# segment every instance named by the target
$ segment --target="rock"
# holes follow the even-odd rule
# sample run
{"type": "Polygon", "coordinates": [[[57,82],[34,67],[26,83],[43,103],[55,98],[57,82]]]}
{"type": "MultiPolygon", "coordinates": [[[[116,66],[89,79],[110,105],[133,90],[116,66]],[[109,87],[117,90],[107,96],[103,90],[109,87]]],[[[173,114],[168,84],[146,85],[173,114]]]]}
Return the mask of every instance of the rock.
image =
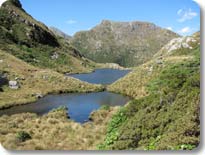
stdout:
{"type": "Polygon", "coordinates": [[[40,93],[38,93],[34,96],[37,96],[35,97],[39,99],[44,97],[43,96],[41,93],[40,93]]]}
{"type": "Polygon", "coordinates": [[[12,89],[18,89],[19,87],[18,82],[16,81],[9,81],[9,87],[12,89]]]}
{"type": "Polygon", "coordinates": [[[152,72],[153,71],[153,67],[152,65],[149,69],[149,72],[152,72]]]}
{"type": "Polygon", "coordinates": [[[56,52],[55,51],[51,57],[51,59],[54,59],[52,60],[57,59],[59,58],[59,54],[56,52]]]}
{"type": "Polygon", "coordinates": [[[163,62],[161,59],[157,59],[156,62],[156,63],[160,65],[164,63],[163,62]]]}
{"type": "Polygon", "coordinates": [[[180,38],[175,38],[171,40],[168,44],[163,47],[162,49],[169,51],[167,52],[169,53],[176,50],[181,48],[185,48],[192,49],[193,47],[192,48],[191,43],[195,43],[197,40],[195,38],[191,37],[178,37],[180,38]]]}
{"type": "Polygon", "coordinates": [[[0,63],[3,63],[3,60],[0,60],[0,63]]]}
{"type": "Polygon", "coordinates": [[[65,76],[64,79],[65,80],[69,79],[69,77],[65,76]]]}
{"type": "Polygon", "coordinates": [[[39,60],[38,60],[34,58],[33,61],[39,63],[39,60]]]}
{"type": "Polygon", "coordinates": [[[26,34],[27,37],[30,37],[30,33],[28,31],[26,34]]]}
{"type": "Polygon", "coordinates": [[[45,80],[48,80],[48,76],[47,75],[43,75],[43,77],[41,77],[45,80]]]}
{"type": "Polygon", "coordinates": [[[112,63],[105,63],[105,66],[108,68],[117,69],[122,70],[126,70],[128,68],[125,68],[119,65],[120,64],[112,63]]]}

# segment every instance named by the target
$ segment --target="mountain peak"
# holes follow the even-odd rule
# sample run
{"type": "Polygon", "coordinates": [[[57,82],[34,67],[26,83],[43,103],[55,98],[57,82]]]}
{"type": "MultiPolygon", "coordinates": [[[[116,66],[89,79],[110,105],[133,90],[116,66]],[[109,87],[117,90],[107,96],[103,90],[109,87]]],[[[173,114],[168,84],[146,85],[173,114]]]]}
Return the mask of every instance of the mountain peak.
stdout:
{"type": "Polygon", "coordinates": [[[130,67],[134,66],[139,65],[147,61],[166,44],[173,38],[179,37],[179,35],[171,31],[169,31],[149,22],[135,21],[124,21],[122,22],[106,20],[102,20],[100,24],[96,26],[89,31],[79,32],[75,34],[71,41],[71,43],[80,50],[82,54],[93,60],[97,62],[104,63],[108,63],[113,62],[125,67],[130,67]]]}
{"type": "Polygon", "coordinates": [[[19,8],[22,8],[22,5],[20,1],[18,0],[2,0],[4,1],[0,2],[0,7],[2,5],[6,5],[10,3],[11,4],[19,8]]]}
{"type": "Polygon", "coordinates": [[[111,25],[113,22],[114,21],[104,19],[104,21],[103,19],[99,25],[108,26],[106,25],[111,25]]]}
{"type": "Polygon", "coordinates": [[[22,8],[22,5],[20,1],[18,0],[8,0],[17,7],[22,8]]]}

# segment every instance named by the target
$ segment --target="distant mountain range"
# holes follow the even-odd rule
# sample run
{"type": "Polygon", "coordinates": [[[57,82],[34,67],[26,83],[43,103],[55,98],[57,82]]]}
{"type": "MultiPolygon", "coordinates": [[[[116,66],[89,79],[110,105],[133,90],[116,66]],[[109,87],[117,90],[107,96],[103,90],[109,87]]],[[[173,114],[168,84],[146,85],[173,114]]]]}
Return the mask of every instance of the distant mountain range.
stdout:
{"type": "Polygon", "coordinates": [[[48,28],[58,37],[64,38],[65,39],[70,40],[72,37],[58,29],[59,28],[53,27],[48,28]]]}
{"type": "Polygon", "coordinates": [[[75,46],[82,54],[91,59],[97,62],[105,63],[106,62],[114,62],[127,67],[139,65],[148,60],[164,45],[174,38],[179,37],[179,35],[169,30],[161,28],[152,23],[135,21],[133,22],[116,22],[107,20],[103,20],[100,24],[88,31],[77,32],[74,36],[71,42],[73,46],[75,46]]]}

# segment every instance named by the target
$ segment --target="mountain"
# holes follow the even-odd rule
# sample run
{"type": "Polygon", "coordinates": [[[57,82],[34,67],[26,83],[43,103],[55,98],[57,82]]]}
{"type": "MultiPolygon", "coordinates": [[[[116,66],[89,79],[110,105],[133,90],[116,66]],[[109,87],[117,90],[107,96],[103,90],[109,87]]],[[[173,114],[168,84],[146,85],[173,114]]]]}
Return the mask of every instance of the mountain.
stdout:
{"type": "Polygon", "coordinates": [[[50,68],[54,70],[62,73],[87,72],[91,70],[95,64],[91,61],[82,56],[77,50],[64,39],[57,37],[47,26],[31,17],[23,8],[19,0],[8,0],[3,3],[0,9],[0,49],[1,49],[33,65],[43,68],[50,68]]]}
{"type": "Polygon", "coordinates": [[[52,27],[48,28],[58,37],[60,37],[65,39],[70,40],[72,37],[58,29],[59,28],[52,27]]]}
{"type": "Polygon", "coordinates": [[[77,32],[71,40],[71,44],[77,48],[82,54],[91,59],[97,62],[105,63],[106,62],[114,62],[126,67],[135,66],[143,63],[150,59],[157,51],[161,49],[161,47],[174,38],[179,37],[179,35],[169,30],[161,28],[151,23],[134,21],[135,22],[116,22],[107,20],[103,20],[100,24],[88,31],[77,32]]]}

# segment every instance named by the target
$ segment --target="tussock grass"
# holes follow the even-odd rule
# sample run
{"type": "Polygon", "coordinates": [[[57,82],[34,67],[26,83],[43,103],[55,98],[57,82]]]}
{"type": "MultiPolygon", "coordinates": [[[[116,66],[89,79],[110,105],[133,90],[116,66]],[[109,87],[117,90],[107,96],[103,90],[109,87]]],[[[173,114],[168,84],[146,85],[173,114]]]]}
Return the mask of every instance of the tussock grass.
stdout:
{"type": "Polygon", "coordinates": [[[67,119],[67,115],[65,109],[61,109],[52,111],[46,115],[40,117],[35,114],[28,113],[20,114],[9,116],[3,115],[5,116],[0,117],[0,140],[2,145],[6,148],[10,150],[96,150],[96,145],[103,141],[105,137],[106,129],[107,124],[112,115],[117,111],[118,107],[108,109],[106,110],[99,110],[92,113],[91,117],[94,122],[89,122],[82,125],[67,119]],[[32,137],[23,141],[19,141],[17,136],[18,134],[23,132],[28,134],[32,137]]]}
{"type": "Polygon", "coordinates": [[[20,80],[17,80],[20,85],[20,88],[16,90],[13,90],[8,87],[8,85],[3,86],[3,92],[0,93],[0,108],[4,108],[9,107],[15,105],[24,104],[26,103],[35,101],[37,99],[36,94],[42,94],[43,96],[48,94],[51,93],[55,93],[78,92],[87,92],[98,91],[102,90],[102,86],[100,85],[92,85],[70,77],[65,77],[64,75],[48,69],[40,69],[31,65],[28,64],[5,52],[1,50],[0,51],[0,57],[3,61],[0,65],[0,70],[6,73],[9,80],[15,80],[16,77],[20,80]]]}

